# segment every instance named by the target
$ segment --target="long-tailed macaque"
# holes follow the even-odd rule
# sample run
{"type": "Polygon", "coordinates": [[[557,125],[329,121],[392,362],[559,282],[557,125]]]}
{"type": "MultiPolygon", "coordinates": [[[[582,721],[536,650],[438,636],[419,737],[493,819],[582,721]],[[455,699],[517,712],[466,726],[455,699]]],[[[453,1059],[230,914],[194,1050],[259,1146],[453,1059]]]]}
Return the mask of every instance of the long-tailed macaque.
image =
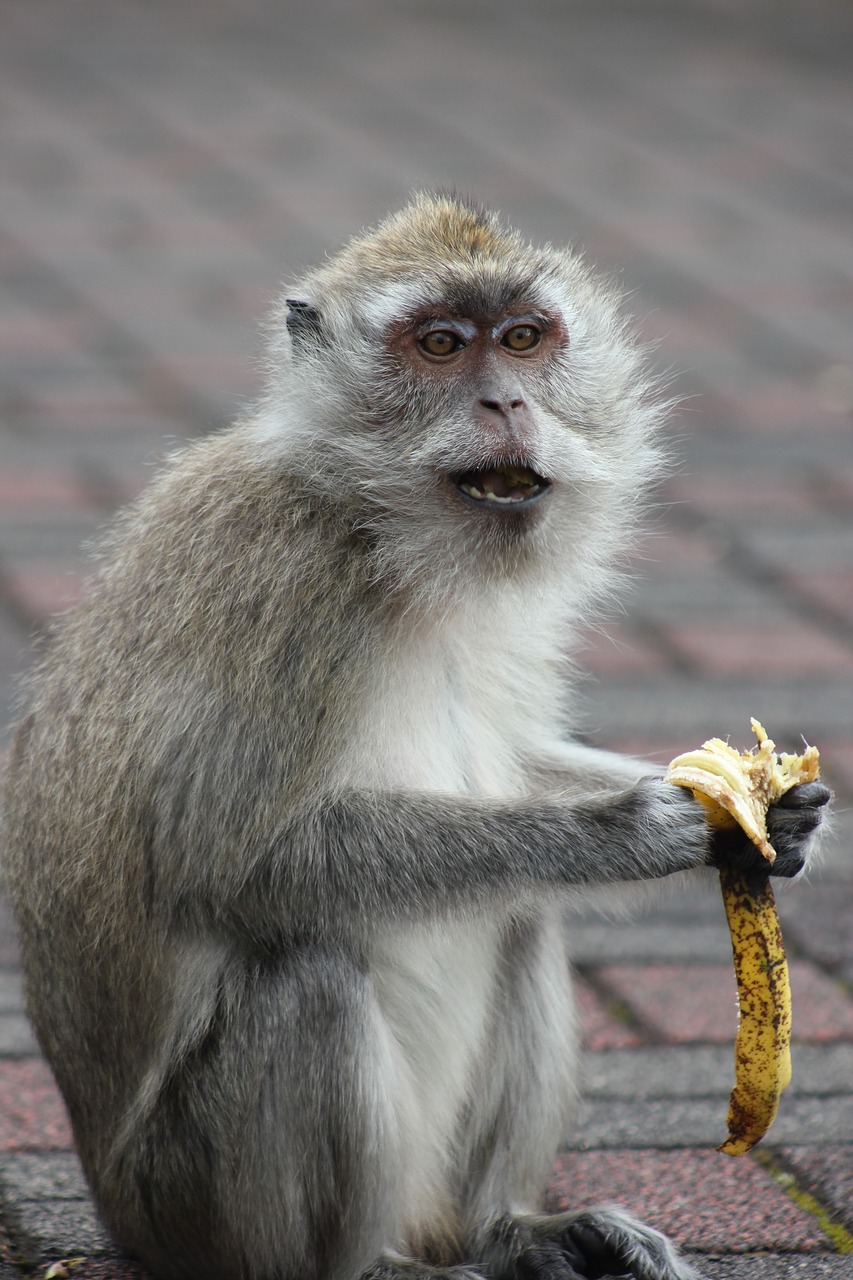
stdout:
{"type": "MultiPolygon", "coordinates": [[[[531,247],[494,217],[450,196],[422,196],[303,279],[273,320],[267,393],[251,418],[186,449],[112,529],[91,595],[56,628],[33,679],[7,774],[6,868],[22,935],[30,1013],[70,1113],[83,1166],[106,1225],[161,1280],[395,1280],[451,1275],[467,1280],[571,1280],[626,1272],[640,1280],[684,1280],[694,1272],[663,1237],[612,1207],[545,1216],[540,1201],[557,1145],[571,1123],[579,1072],[563,910],[590,888],[647,881],[747,853],[745,839],[712,837],[699,804],[645,766],[574,742],[571,635],[609,591],[639,499],[662,465],[656,435],[663,413],[643,354],[618,316],[619,297],[570,252],[531,247]]],[[[770,813],[780,872],[793,875],[807,859],[829,793],[812,783],[770,813]]]]}

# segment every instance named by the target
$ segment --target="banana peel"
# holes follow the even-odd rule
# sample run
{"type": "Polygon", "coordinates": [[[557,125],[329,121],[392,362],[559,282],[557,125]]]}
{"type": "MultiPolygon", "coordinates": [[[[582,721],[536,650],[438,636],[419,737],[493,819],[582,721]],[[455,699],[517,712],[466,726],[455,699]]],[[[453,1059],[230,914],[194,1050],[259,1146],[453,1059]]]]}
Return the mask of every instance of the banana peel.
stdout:
{"type": "MultiPolygon", "coordinates": [[[[733,1156],[745,1154],[766,1134],[776,1115],[781,1094],[791,1081],[791,995],[784,946],[769,876],[747,875],[729,867],[720,872],[722,893],[732,944],[740,1014],[735,1046],[735,1086],[731,1094],[727,1120],[728,1136],[717,1150],[733,1156]]],[[[741,754],[720,739],[710,739],[701,749],[680,755],[671,762],[665,778],[690,790],[706,809],[710,825],[722,828],[740,826],[771,864],[777,856],[767,837],[766,809],[793,786],[819,778],[819,754],[816,747],[808,747],[802,756],[775,753],[775,745],[755,718],[751,722],[758,746],[741,754]]]]}

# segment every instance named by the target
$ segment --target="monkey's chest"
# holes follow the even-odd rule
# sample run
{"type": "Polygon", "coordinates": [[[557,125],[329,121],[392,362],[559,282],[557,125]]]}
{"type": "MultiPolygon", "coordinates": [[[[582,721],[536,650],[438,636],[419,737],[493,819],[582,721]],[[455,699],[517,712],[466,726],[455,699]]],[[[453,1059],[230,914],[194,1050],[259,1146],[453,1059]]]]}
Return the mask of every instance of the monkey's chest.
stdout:
{"type": "Polygon", "coordinates": [[[528,735],[526,709],[517,689],[502,688],[488,662],[470,669],[446,660],[445,656],[414,652],[368,692],[343,765],[349,785],[508,798],[525,792],[521,760],[528,735]]]}

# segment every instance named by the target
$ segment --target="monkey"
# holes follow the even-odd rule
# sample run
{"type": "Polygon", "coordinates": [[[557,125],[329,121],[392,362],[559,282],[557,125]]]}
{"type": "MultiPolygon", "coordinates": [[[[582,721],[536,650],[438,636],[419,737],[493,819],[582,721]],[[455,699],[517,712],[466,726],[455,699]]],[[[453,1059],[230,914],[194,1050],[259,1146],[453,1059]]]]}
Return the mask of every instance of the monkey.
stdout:
{"type": "MultiPolygon", "coordinates": [[[[456,195],[423,193],[298,281],[271,317],[266,388],[246,418],[183,449],[104,536],[92,590],[54,629],[29,681],[5,780],[5,873],[20,933],[30,1016],[67,1105],[79,1155],[101,1217],[118,1242],[161,1280],[554,1280],[629,1274],[639,1280],[687,1280],[696,1273],[665,1237],[614,1206],[545,1213],[543,1194],[556,1151],[576,1112],[579,1067],[565,924],[567,907],[726,861],[763,862],[743,836],[710,832],[700,805],[648,765],[580,743],[571,639],[620,583],[620,560],[646,493],[662,467],[661,426],[667,411],[646,353],[623,317],[621,293],[572,250],[530,245],[498,216],[456,195]]],[[[797,875],[812,855],[829,792],[818,782],[792,791],[769,817],[779,874],[797,875]]]]}

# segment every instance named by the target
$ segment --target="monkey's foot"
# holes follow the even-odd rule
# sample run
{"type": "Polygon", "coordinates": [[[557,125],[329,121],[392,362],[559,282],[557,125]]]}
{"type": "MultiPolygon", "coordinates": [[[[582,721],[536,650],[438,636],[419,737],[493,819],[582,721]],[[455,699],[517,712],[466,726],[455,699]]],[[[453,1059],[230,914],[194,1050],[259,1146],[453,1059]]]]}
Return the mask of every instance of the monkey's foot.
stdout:
{"type": "Polygon", "coordinates": [[[702,1280],[694,1268],[681,1258],[665,1236],[639,1222],[615,1205],[577,1212],[555,1215],[534,1215],[500,1223],[492,1232],[486,1252],[488,1274],[500,1280],[599,1280],[604,1277],[630,1276],[637,1280],[702,1280]]]}

